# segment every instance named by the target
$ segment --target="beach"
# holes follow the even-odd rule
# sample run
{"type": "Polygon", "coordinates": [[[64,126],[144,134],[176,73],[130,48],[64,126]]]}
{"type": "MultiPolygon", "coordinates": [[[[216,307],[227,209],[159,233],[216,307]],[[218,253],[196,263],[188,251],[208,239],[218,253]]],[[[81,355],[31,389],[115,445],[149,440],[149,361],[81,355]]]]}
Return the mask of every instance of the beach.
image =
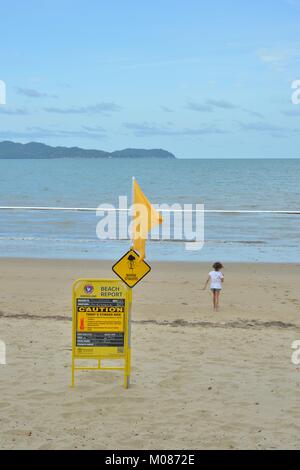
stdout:
{"type": "Polygon", "coordinates": [[[213,312],[210,292],[202,290],[211,263],[165,262],[150,262],[153,271],[133,289],[132,336],[132,367],[131,388],[124,390],[122,372],[77,372],[75,389],[71,389],[71,287],[76,278],[113,278],[110,261],[1,258],[0,267],[1,290],[0,305],[0,339],[7,344],[7,365],[0,365],[0,449],[266,449],[295,448],[299,447],[300,413],[299,409],[300,367],[291,362],[292,342],[300,338],[299,264],[225,263],[225,281],[218,312],[213,312]]]}

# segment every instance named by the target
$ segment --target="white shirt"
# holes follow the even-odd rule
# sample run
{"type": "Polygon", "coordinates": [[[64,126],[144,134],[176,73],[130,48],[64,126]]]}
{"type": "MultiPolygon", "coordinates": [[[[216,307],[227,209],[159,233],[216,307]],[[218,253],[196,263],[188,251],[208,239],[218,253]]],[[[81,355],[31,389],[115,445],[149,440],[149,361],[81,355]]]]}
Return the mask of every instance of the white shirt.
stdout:
{"type": "Polygon", "coordinates": [[[222,280],[224,277],[221,271],[211,271],[209,274],[209,276],[211,280],[211,289],[222,289],[222,280]]]}

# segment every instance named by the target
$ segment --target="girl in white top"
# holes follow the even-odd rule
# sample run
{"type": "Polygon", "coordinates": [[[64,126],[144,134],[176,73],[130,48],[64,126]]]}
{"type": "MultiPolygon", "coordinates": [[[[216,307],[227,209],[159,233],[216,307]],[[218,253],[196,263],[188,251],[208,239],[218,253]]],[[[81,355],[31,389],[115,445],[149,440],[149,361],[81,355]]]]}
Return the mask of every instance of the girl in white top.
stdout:
{"type": "Polygon", "coordinates": [[[209,273],[208,277],[204,286],[203,290],[205,290],[210,280],[210,286],[213,297],[213,304],[214,310],[218,310],[219,304],[219,296],[222,288],[222,284],[224,281],[224,276],[220,270],[224,267],[223,266],[220,262],[216,262],[213,266],[214,270],[209,273]]]}

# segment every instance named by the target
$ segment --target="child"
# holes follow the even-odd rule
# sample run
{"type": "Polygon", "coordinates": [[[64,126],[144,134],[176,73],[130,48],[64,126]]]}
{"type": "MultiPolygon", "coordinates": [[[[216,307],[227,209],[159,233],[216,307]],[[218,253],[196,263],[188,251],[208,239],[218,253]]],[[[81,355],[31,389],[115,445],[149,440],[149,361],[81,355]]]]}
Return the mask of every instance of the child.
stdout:
{"type": "Polygon", "coordinates": [[[207,279],[204,287],[203,290],[205,290],[209,281],[211,282],[211,285],[210,285],[213,297],[213,302],[214,310],[218,310],[219,304],[219,296],[222,288],[222,284],[224,281],[224,277],[221,271],[220,271],[223,267],[223,265],[219,262],[217,262],[213,264],[214,271],[209,272],[209,276],[207,279]]]}

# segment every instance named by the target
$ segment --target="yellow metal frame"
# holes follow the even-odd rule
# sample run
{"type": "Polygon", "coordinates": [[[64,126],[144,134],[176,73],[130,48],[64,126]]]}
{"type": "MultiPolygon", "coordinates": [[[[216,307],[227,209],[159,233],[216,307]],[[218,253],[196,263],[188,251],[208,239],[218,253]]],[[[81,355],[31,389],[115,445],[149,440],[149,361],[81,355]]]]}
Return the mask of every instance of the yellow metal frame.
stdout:
{"type": "Polygon", "coordinates": [[[98,371],[119,370],[124,370],[124,388],[126,389],[130,386],[131,364],[131,321],[132,299],[132,290],[125,285],[122,281],[115,279],[89,279],[81,278],[74,281],[72,292],[72,303],[73,307],[72,320],[72,378],[71,387],[75,387],[75,371],[80,370],[94,370],[98,371]],[[76,354],[76,330],[77,326],[76,315],[76,286],[80,283],[92,284],[98,282],[107,282],[122,286],[122,288],[126,290],[125,305],[124,338],[124,352],[119,354],[103,355],[99,354],[91,356],[80,355],[76,354]],[[124,359],[124,367],[102,367],[100,361],[104,359],[108,360],[119,359],[124,359]],[[76,359],[87,360],[89,359],[98,360],[98,367],[85,367],[87,366],[78,367],[75,363],[76,359]]]}

